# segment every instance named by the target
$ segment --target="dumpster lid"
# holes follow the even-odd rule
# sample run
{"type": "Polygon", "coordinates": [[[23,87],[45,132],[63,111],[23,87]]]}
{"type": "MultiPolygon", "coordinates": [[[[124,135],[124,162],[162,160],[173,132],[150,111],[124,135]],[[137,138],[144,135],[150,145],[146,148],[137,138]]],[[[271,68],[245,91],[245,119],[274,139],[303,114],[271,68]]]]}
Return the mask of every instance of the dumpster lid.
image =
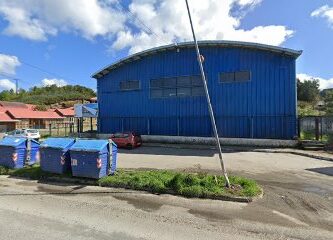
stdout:
{"type": "Polygon", "coordinates": [[[25,138],[6,137],[4,138],[0,141],[0,145],[5,146],[11,146],[16,147],[22,144],[23,143],[25,143],[27,139],[25,138]]]}
{"type": "Polygon", "coordinates": [[[70,149],[70,150],[74,150],[79,151],[79,150],[84,151],[100,151],[104,149],[109,143],[108,140],[80,140],[80,139],[75,142],[75,143],[70,149]]]}
{"type": "Polygon", "coordinates": [[[62,148],[62,149],[70,147],[75,141],[75,139],[71,138],[47,138],[41,145],[41,147],[47,147],[58,148],[62,148]]]}

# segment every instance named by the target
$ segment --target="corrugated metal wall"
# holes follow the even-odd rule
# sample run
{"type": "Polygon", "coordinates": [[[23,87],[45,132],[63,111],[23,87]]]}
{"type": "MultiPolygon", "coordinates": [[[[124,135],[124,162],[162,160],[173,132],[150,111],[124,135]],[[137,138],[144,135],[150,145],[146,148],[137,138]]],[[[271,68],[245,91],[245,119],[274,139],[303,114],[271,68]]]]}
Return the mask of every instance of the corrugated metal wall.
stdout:
{"type": "MultiPolygon", "coordinates": [[[[296,136],[296,87],[295,58],[267,51],[243,48],[207,47],[202,47],[201,51],[205,58],[204,66],[208,81],[208,85],[220,135],[224,137],[255,138],[267,138],[290,139],[296,136]],[[229,72],[247,70],[251,71],[251,81],[235,83],[219,83],[219,76],[220,72],[229,72]]],[[[186,48],[179,51],[173,50],[157,53],[123,65],[113,70],[107,75],[97,80],[97,85],[99,104],[99,131],[104,133],[133,130],[142,134],[163,135],[199,136],[212,136],[207,106],[205,97],[180,97],[160,99],[151,99],[149,86],[151,79],[180,76],[199,75],[199,70],[194,49],[186,48]],[[137,91],[120,91],[120,81],[139,80],[142,88],[137,91]]]]}

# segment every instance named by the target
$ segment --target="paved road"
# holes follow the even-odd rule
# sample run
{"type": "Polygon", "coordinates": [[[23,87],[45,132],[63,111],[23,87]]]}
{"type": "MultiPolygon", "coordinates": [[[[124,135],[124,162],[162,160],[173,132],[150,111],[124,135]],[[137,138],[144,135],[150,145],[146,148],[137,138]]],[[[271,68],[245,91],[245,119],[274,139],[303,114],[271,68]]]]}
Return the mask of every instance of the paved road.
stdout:
{"type": "MultiPolygon", "coordinates": [[[[112,189],[71,185],[62,186],[4,177],[0,176],[0,233],[1,239],[116,239],[332,239],[333,231],[333,184],[332,173],[333,163],[285,154],[243,153],[226,153],[226,161],[232,173],[240,173],[254,178],[261,182],[265,190],[265,195],[262,199],[250,204],[243,204],[219,201],[188,199],[166,195],[161,196],[118,189],[112,189]]],[[[120,154],[120,166],[131,168],[139,167],[146,168],[166,168],[207,171],[215,172],[218,165],[217,160],[211,157],[215,154],[209,150],[189,150],[157,148],[144,148],[120,154]],[[150,151],[154,155],[147,155],[150,151]]]]}

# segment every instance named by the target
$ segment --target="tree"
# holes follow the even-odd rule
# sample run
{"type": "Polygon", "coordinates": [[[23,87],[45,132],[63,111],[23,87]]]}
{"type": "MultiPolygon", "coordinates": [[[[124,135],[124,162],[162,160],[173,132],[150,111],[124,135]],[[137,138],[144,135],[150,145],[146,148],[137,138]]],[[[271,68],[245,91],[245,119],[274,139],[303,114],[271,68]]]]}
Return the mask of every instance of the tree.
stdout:
{"type": "Polygon", "coordinates": [[[320,95],[319,84],[319,80],[315,79],[306,80],[302,82],[298,79],[297,80],[297,97],[299,101],[302,101],[314,103],[319,100],[320,95]]]}
{"type": "Polygon", "coordinates": [[[325,106],[326,114],[329,115],[333,115],[333,89],[328,89],[330,90],[326,90],[324,93],[323,100],[324,98],[325,106]]]}

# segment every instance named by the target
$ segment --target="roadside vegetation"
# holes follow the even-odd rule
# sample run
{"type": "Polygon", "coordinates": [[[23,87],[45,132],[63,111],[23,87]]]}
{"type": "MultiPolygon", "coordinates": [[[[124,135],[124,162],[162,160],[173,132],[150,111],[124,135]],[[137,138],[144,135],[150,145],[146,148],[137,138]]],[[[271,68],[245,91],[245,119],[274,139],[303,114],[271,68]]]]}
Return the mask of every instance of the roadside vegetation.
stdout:
{"type": "MultiPolygon", "coordinates": [[[[232,188],[225,188],[226,183],[224,177],[211,175],[204,173],[190,173],[161,170],[138,171],[122,170],[118,170],[115,175],[102,178],[94,181],[95,184],[104,187],[124,188],[162,194],[165,193],[189,197],[220,199],[225,199],[235,197],[251,198],[260,195],[262,191],[258,184],[253,180],[248,179],[241,177],[231,176],[229,178],[232,188]]],[[[62,178],[72,177],[69,174],[65,175],[59,175],[45,172],[37,165],[34,166],[18,169],[10,169],[0,166],[0,175],[8,175],[36,180],[41,180],[56,176],[62,178]]]]}
{"type": "Polygon", "coordinates": [[[227,196],[231,196],[254,197],[261,193],[261,190],[255,181],[240,177],[231,176],[229,179],[232,187],[229,189],[225,187],[226,183],[225,178],[221,176],[216,176],[203,173],[196,174],[194,173],[181,173],[172,171],[160,170],[151,170],[149,171],[118,171],[114,176],[110,176],[100,179],[99,182],[100,186],[130,188],[128,189],[142,190],[154,193],[169,193],[188,197],[209,198],[217,198],[227,196]]]}
{"type": "Polygon", "coordinates": [[[20,102],[24,103],[37,105],[37,109],[43,111],[47,110],[47,106],[49,106],[53,104],[57,104],[61,103],[65,104],[70,103],[70,106],[63,106],[65,107],[69,107],[73,105],[78,100],[86,100],[96,96],[95,92],[89,88],[77,85],[69,85],[61,87],[57,87],[58,86],[54,85],[43,87],[34,87],[28,90],[20,89],[18,95],[12,90],[5,90],[0,93],[0,101],[11,101],[20,102]]]}

